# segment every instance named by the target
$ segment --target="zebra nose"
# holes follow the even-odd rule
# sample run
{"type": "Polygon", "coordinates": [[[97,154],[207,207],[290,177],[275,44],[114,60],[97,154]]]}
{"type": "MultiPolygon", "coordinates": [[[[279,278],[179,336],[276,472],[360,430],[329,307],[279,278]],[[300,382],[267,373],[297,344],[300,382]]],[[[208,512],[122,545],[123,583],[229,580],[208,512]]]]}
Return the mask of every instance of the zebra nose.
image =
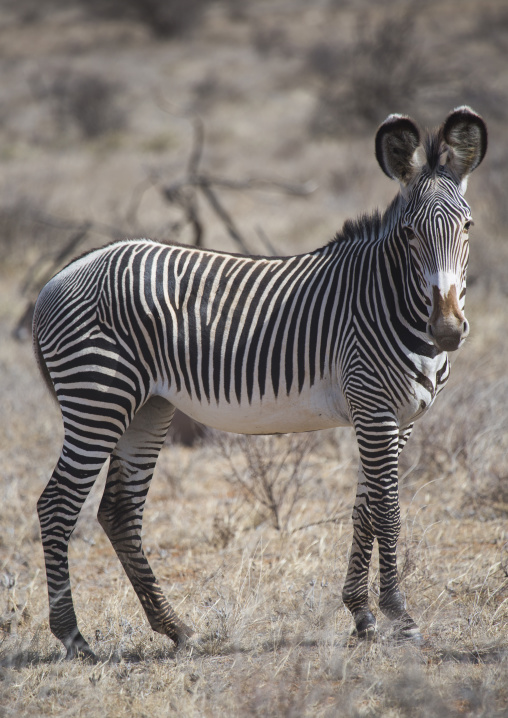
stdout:
{"type": "Polygon", "coordinates": [[[466,318],[462,317],[459,321],[452,322],[449,318],[440,317],[436,322],[428,322],[426,331],[428,339],[441,351],[454,351],[458,349],[469,334],[469,324],[466,318]]]}
{"type": "Polygon", "coordinates": [[[442,293],[435,284],[432,288],[433,292],[432,311],[427,324],[427,338],[441,351],[454,351],[458,349],[469,333],[469,325],[461,308],[458,299],[457,285],[452,284],[446,293],[442,293]]]}

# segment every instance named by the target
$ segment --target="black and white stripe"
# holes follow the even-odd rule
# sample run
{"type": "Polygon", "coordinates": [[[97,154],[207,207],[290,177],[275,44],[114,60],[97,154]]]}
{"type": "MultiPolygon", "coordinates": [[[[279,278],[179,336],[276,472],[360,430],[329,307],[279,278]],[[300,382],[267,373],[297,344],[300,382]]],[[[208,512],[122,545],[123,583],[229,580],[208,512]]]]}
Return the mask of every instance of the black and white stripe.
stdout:
{"type": "Polygon", "coordinates": [[[77,259],[52,279],[42,291],[35,310],[34,337],[39,362],[61,405],[65,434],[62,454],[38,505],[48,578],[51,629],[66,645],[69,656],[91,651],[78,630],[70,590],[66,548],[81,506],[107,458],[111,460],[99,518],[136,590],[153,628],[180,642],[190,633],[168,605],[142,551],[141,539],[142,512],[153,470],[175,408],[210,426],[241,433],[283,433],[352,424],[356,431],[361,459],[358,493],[354,511],[354,540],[343,594],[361,636],[373,631],[376,623],[367,602],[367,576],[374,539],[378,540],[380,552],[380,608],[393,619],[399,619],[403,635],[417,635],[417,627],[407,613],[397,582],[396,547],[400,524],[396,464],[414,421],[429,407],[449,376],[447,348],[457,348],[466,333],[464,306],[469,210],[460,190],[485,148],[482,119],[466,108],[458,108],[428,143],[424,162],[416,163],[416,148],[421,153],[419,130],[410,119],[392,115],[380,128],[375,148],[383,171],[401,181],[401,192],[383,216],[377,214],[347,223],[334,241],[316,251],[292,257],[247,257],[177,245],[163,245],[147,240],[119,242],[77,259]],[[480,136],[468,166],[453,160],[474,130],[480,136]],[[440,163],[446,150],[449,162],[440,163]]]}

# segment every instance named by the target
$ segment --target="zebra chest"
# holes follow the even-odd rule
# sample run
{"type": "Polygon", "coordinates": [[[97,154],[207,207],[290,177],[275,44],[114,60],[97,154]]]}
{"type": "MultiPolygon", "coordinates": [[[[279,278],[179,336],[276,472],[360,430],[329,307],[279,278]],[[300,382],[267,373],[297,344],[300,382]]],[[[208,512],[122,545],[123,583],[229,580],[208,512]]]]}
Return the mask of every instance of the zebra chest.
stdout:
{"type": "Polygon", "coordinates": [[[408,389],[406,398],[398,403],[397,417],[401,426],[405,426],[421,417],[432,405],[437,395],[445,385],[449,377],[449,363],[447,355],[443,353],[430,360],[426,358],[415,362],[414,372],[408,378],[408,389]]]}
{"type": "Polygon", "coordinates": [[[447,354],[441,353],[431,357],[415,353],[405,352],[398,356],[387,359],[379,352],[373,352],[369,355],[364,352],[358,351],[351,355],[351,361],[344,365],[342,373],[342,383],[350,403],[359,409],[369,408],[370,414],[392,412],[399,426],[404,427],[412,423],[427,411],[446,382],[449,376],[449,364],[447,354]]]}
{"type": "Polygon", "coordinates": [[[433,403],[435,398],[435,392],[422,387],[419,383],[415,383],[412,388],[406,399],[397,406],[396,415],[400,426],[406,426],[412,423],[423,415],[433,403]]]}

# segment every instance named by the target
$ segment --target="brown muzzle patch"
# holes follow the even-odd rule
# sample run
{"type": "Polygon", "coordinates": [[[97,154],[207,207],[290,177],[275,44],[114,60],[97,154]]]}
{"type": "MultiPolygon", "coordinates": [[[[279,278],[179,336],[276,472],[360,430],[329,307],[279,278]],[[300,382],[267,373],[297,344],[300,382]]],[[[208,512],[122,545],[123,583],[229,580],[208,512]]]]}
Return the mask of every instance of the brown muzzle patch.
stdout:
{"type": "Polygon", "coordinates": [[[455,285],[451,285],[448,294],[444,297],[442,297],[438,287],[433,284],[433,310],[429,322],[433,327],[441,318],[451,323],[455,320],[457,324],[463,324],[465,317],[459,306],[457,289],[455,285]]]}
{"type": "Polygon", "coordinates": [[[432,313],[429,319],[428,328],[428,333],[437,347],[443,351],[454,351],[460,346],[461,342],[468,334],[468,325],[464,315],[460,308],[456,285],[451,285],[447,294],[443,297],[440,292],[438,287],[433,285],[433,304],[432,313]]]}

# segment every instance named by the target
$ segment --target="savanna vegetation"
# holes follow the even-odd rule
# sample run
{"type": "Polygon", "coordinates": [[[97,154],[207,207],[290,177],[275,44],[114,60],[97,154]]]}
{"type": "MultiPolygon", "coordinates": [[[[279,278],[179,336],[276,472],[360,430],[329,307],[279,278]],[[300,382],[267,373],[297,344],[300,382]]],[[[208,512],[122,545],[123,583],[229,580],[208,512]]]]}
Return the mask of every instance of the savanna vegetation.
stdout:
{"type": "MultiPolygon", "coordinates": [[[[166,1],[4,0],[0,7],[0,387],[2,402],[0,445],[0,716],[322,716],[389,717],[508,716],[508,388],[507,357],[508,243],[506,239],[508,170],[508,9],[498,0],[388,0],[280,0],[166,1]],[[79,625],[99,660],[97,664],[62,661],[63,649],[49,631],[46,584],[35,504],[58,456],[62,435],[59,414],[37,373],[29,339],[30,306],[42,281],[72,255],[120,237],[168,238],[233,251],[296,253],[326,243],[350,216],[386,205],[397,189],[377,168],[372,144],[377,125],[391,112],[408,113],[424,126],[436,125],[459,104],[470,104],[489,123],[490,147],[485,161],[472,177],[467,196],[473,210],[467,308],[472,333],[455,360],[449,385],[417,427],[403,454],[400,482],[403,525],[398,558],[402,586],[425,639],[421,647],[396,643],[382,618],[377,642],[364,643],[351,636],[352,621],[340,598],[347,563],[358,456],[352,431],[341,429],[308,435],[249,438],[180,429],[163,450],[144,514],[144,546],[171,604],[201,638],[179,652],[164,637],[154,634],[95,516],[103,487],[100,478],[82,513],[70,547],[71,576],[79,625]]],[[[374,604],[377,590],[376,564],[370,576],[374,604]]]]}

